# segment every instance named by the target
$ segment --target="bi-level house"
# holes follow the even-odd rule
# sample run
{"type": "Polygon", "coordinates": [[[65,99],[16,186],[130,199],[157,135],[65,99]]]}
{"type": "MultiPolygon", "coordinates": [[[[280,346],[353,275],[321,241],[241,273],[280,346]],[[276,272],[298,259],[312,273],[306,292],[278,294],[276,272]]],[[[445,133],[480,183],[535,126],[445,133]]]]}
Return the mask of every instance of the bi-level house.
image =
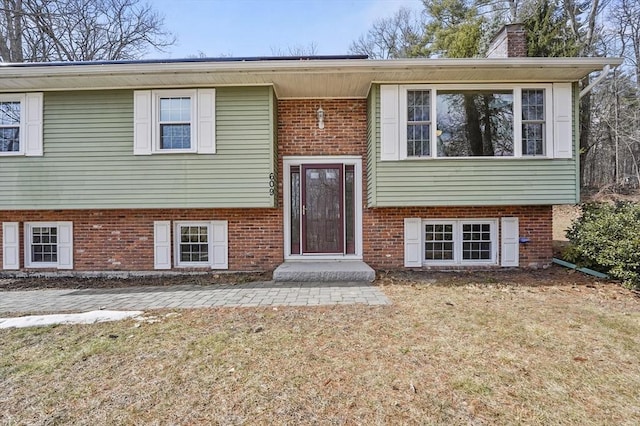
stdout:
{"type": "MultiPolygon", "coordinates": [[[[0,243],[2,271],[39,271],[270,270],[284,263],[313,260],[363,261],[375,268],[537,267],[551,263],[552,205],[579,202],[578,161],[578,80],[620,60],[599,58],[524,58],[371,60],[356,56],[295,58],[226,58],[218,60],[192,60],[11,64],[0,64],[0,243]]],[[[493,51],[513,50],[507,37],[493,51]]]]}

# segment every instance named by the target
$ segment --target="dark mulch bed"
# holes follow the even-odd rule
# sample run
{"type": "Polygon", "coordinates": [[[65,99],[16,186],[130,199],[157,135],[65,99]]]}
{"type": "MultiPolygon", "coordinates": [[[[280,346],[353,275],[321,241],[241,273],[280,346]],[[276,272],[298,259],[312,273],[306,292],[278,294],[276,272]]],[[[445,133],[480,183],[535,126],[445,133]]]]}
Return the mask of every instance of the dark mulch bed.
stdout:
{"type": "Polygon", "coordinates": [[[0,290],[70,289],[120,288],[125,287],[152,286],[165,286],[188,285],[206,286],[224,284],[237,284],[249,282],[268,281],[272,279],[272,272],[241,273],[213,273],[193,275],[186,274],[182,275],[153,276],[120,278],[102,277],[36,277],[16,278],[0,277],[0,290]]]}
{"type": "MultiPolygon", "coordinates": [[[[555,265],[545,269],[508,269],[461,271],[413,271],[409,270],[377,271],[376,285],[425,283],[439,285],[449,285],[453,286],[473,284],[482,285],[490,285],[494,284],[532,286],[565,284],[570,285],[589,285],[603,280],[555,265]]],[[[118,278],[100,277],[34,277],[18,278],[0,277],[0,290],[76,289],[116,288],[146,286],[165,286],[188,285],[207,286],[223,284],[238,284],[250,282],[268,281],[272,280],[272,271],[249,273],[213,273],[194,275],[176,275],[118,278]]]]}

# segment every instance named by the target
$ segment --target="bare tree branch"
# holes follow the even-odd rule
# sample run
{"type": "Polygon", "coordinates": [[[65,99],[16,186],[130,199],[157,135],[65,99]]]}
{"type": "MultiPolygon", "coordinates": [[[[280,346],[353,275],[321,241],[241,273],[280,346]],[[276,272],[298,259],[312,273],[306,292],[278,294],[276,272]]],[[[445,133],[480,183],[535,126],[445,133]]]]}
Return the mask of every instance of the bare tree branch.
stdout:
{"type": "Polygon", "coordinates": [[[175,42],[175,38],[164,29],[164,19],[150,5],[141,3],[141,0],[2,0],[2,15],[0,15],[0,53],[5,61],[80,61],[133,59],[142,57],[152,49],[161,51],[175,42]]]}

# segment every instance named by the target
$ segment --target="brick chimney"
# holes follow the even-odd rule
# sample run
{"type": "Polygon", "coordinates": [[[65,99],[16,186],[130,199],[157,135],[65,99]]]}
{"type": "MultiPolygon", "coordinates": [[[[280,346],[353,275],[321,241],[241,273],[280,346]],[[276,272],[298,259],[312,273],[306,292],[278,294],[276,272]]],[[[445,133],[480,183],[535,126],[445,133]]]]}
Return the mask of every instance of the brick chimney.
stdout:
{"type": "Polygon", "coordinates": [[[522,57],[527,57],[527,51],[526,32],[523,24],[519,23],[515,23],[513,24],[506,24],[499,30],[493,38],[488,49],[487,58],[499,58],[522,57]]]}

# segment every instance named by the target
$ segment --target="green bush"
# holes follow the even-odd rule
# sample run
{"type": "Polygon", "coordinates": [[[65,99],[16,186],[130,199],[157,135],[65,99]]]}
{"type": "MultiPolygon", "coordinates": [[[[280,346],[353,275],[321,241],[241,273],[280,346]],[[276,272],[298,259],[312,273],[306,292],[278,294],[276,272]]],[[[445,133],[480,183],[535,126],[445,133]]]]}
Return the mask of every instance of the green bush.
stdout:
{"type": "Polygon", "coordinates": [[[619,202],[614,205],[603,203],[588,203],[581,206],[583,213],[582,217],[576,219],[567,232],[567,237],[571,244],[565,255],[566,259],[579,265],[607,273],[613,277],[622,280],[627,286],[640,288],[640,205],[627,202],[619,202]]]}

